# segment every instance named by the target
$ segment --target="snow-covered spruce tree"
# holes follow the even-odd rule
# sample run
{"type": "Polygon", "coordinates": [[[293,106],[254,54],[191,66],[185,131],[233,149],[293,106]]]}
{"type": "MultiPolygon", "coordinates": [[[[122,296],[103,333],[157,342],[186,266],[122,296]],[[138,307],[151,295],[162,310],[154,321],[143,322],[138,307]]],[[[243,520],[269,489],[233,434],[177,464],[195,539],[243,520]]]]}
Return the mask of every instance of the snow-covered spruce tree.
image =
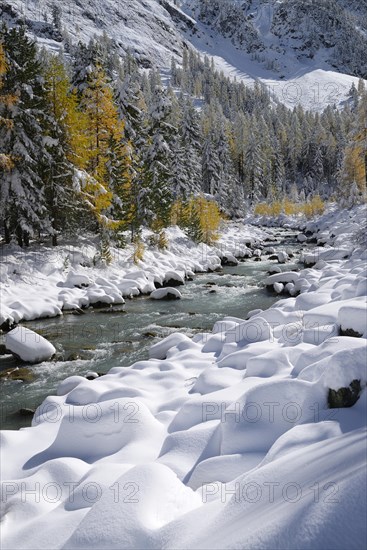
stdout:
{"type": "Polygon", "coordinates": [[[143,221],[156,229],[167,226],[170,221],[170,213],[173,202],[173,194],[170,184],[172,176],[172,155],[170,144],[173,136],[177,131],[169,121],[171,110],[171,101],[166,91],[160,86],[156,86],[148,115],[147,138],[143,153],[143,161],[138,198],[138,217],[143,221]]]}
{"type": "Polygon", "coordinates": [[[201,184],[201,141],[199,119],[190,98],[185,98],[181,94],[177,100],[175,95],[171,94],[172,105],[171,124],[178,130],[171,142],[172,152],[172,175],[171,184],[175,200],[187,199],[192,194],[199,192],[201,184]]]}
{"type": "Polygon", "coordinates": [[[200,129],[200,121],[199,116],[190,98],[182,98],[182,122],[180,126],[181,137],[185,152],[186,160],[187,158],[186,166],[187,180],[189,183],[188,189],[190,193],[198,191],[201,185],[201,166],[202,144],[202,139],[200,129]]]}
{"type": "Polygon", "coordinates": [[[19,246],[28,245],[30,235],[43,231],[50,232],[51,226],[46,206],[45,187],[42,177],[43,170],[53,162],[47,149],[48,138],[47,101],[35,44],[27,37],[24,27],[9,30],[2,28],[0,38],[4,49],[7,68],[2,81],[2,92],[5,96],[9,94],[16,97],[16,102],[0,101],[0,117],[9,122],[0,126],[0,140],[1,154],[11,159],[11,169],[1,168],[1,207],[7,241],[11,235],[16,235],[19,246]]]}
{"type": "Polygon", "coordinates": [[[146,97],[145,91],[150,88],[148,84],[143,85],[143,77],[134,58],[128,53],[123,64],[123,70],[115,85],[115,95],[120,118],[124,121],[124,128],[125,138],[129,145],[130,156],[129,160],[130,182],[129,205],[130,203],[130,221],[129,226],[131,230],[132,238],[138,232],[142,220],[138,217],[138,199],[141,187],[141,182],[143,166],[143,157],[147,141],[147,128],[148,124],[147,103],[150,99],[150,94],[146,97]]]}
{"type": "Polygon", "coordinates": [[[72,75],[72,83],[80,96],[88,84],[89,75],[99,67],[103,67],[104,71],[109,78],[113,77],[113,72],[119,70],[119,61],[115,53],[116,47],[114,41],[109,38],[105,32],[102,36],[92,38],[87,45],[80,41],[71,47],[70,53],[73,60],[72,75]]]}
{"type": "Polygon", "coordinates": [[[217,114],[216,110],[218,106],[213,101],[204,108],[202,115],[203,150],[202,159],[202,186],[203,192],[214,196],[219,190],[221,168],[217,148],[217,127],[216,123],[217,119],[217,114]]]}
{"type": "Polygon", "coordinates": [[[118,229],[123,230],[129,229],[135,216],[135,206],[132,195],[132,180],[133,176],[132,169],[132,152],[131,145],[122,137],[117,137],[112,133],[109,139],[106,168],[108,179],[108,187],[112,193],[112,203],[109,212],[109,216],[114,220],[118,222],[118,229]]]}
{"type": "Polygon", "coordinates": [[[245,151],[245,181],[246,197],[251,205],[259,201],[260,197],[265,193],[263,186],[263,170],[264,160],[262,156],[261,145],[259,138],[254,131],[249,137],[245,151]]]}

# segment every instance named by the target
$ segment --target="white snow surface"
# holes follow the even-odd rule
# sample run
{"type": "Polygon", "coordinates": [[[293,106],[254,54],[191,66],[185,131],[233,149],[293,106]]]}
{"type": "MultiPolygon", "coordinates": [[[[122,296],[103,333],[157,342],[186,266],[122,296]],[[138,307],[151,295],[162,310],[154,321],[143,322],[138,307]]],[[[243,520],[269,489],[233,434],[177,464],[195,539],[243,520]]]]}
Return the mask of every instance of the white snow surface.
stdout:
{"type": "MultiPolygon", "coordinates": [[[[197,334],[193,339],[175,332],[151,348],[150,359],[125,368],[115,366],[108,374],[91,381],[75,375],[60,384],[57,395],[48,397],[37,410],[31,428],[2,432],[2,549],[79,549],[164,548],[171,549],[242,548],[257,549],[360,549],[365,546],[366,532],[366,339],[339,335],[338,330],[325,335],[330,324],[350,325],[366,336],[366,319],[362,320],[366,296],[359,293],[366,278],[366,251],[353,245],[354,228],[364,220],[367,210],[361,207],[344,213],[332,210],[313,223],[313,228],[327,233],[329,250],[343,248],[344,257],[330,255],[321,266],[302,270],[297,280],[309,280],[309,286],[298,296],[281,300],[266,311],[253,311],[248,321],[230,317],[216,323],[212,333],[197,334]],[[327,409],[328,388],[346,387],[357,377],[363,389],[354,407],[344,409],[327,409]],[[310,330],[316,338],[310,344],[310,330]]],[[[175,256],[173,243],[167,254],[150,253],[150,261],[167,261],[169,269],[184,273],[182,249],[175,256]]],[[[234,245],[234,239],[254,230],[229,225],[225,238],[234,245]]],[[[141,286],[148,262],[127,279],[141,286]]],[[[9,269],[8,288],[24,285],[9,269]]],[[[207,265],[215,266],[217,259],[214,250],[207,249],[207,265]]],[[[190,253],[190,268],[201,265],[193,247],[190,253]]],[[[85,273],[93,282],[96,270],[85,268],[85,273]]],[[[88,288],[76,289],[71,292],[87,292],[88,288]]]]}

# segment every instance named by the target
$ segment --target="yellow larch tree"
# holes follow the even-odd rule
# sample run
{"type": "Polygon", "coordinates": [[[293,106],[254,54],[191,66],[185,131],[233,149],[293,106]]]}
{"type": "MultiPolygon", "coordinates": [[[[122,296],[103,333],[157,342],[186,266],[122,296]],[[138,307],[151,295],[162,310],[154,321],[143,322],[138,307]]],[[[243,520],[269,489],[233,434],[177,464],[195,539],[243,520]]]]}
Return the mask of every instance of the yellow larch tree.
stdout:
{"type": "MultiPolygon", "coordinates": [[[[94,192],[94,210],[102,226],[116,228],[121,225],[121,219],[113,219],[113,210],[118,211],[118,208],[113,208],[115,201],[122,211],[122,206],[127,197],[130,185],[129,162],[129,146],[124,141],[124,125],[118,114],[117,108],[114,101],[113,92],[102,66],[97,66],[89,75],[87,85],[81,99],[80,108],[85,114],[87,118],[87,134],[90,146],[90,153],[86,168],[91,177],[90,184],[85,189],[91,196],[94,192]],[[95,182],[104,187],[104,193],[98,192],[95,182]]],[[[123,215],[120,210],[119,216],[123,215]]]]}
{"type": "MultiPolygon", "coordinates": [[[[8,118],[3,116],[5,110],[17,101],[17,97],[15,95],[7,94],[2,93],[3,85],[3,81],[5,76],[7,72],[7,66],[5,52],[2,44],[0,41],[0,126],[4,126],[8,128],[12,128],[12,121],[8,118]]],[[[14,162],[10,155],[3,153],[0,148],[0,170],[9,171],[13,168],[14,162]]]]}

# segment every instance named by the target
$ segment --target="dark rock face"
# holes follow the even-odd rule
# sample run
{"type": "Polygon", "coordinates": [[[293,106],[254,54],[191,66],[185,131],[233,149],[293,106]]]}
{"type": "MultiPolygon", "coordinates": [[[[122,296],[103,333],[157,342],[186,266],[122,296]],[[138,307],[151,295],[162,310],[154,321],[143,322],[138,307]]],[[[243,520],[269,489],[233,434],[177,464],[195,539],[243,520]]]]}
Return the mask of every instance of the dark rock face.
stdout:
{"type": "Polygon", "coordinates": [[[28,408],[20,408],[18,412],[19,415],[25,417],[30,417],[34,415],[35,411],[35,410],[28,408]]]}
{"type": "Polygon", "coordinates": [[[223,256],[221,260],[222,267],[223,266],[230,266],[234,267],[238,265],[238,262],[227,258],[226,256],[223,256]]]}
{"type": "Polygon", "coordinates": [[[340,335],[343,336],[347,336],[352,337],[361,338],[363,335],[357,332],[352,329],[348,329],[344,330],[341,329],[340,331],[340,335]]]}
{"type": "Polygon", "coordinates": [[[5,333],[9,332],[11,330],[16,327],[16,323],[12,323],[8,318],[5,322],[0,325],[0,331],[4,332],[5,333]]]}
{"type": "Polygon", "coordinates": [[[351,407],[358,401],[361,391],[361,385],[360,380],[354,379],[348,387],[341,388],[337,390],[329,389],[328,398],[328,402],[329,408],[347,408],[351,407]]]}
{"type": "Polygon", "coordinates": [[[176,300],[180,299],[180,297],[172,293],[168,292],[163,298],[160,299],[165,300],[176,300]]]}
{"type": "Polygon", "coordinates": [[[163,282],[163,283],[162,287],[166,288],[169,287],[173,287],[182,286],[184,283],[182,281],[174,279],[170,279],[168,280],[163,282]]]}

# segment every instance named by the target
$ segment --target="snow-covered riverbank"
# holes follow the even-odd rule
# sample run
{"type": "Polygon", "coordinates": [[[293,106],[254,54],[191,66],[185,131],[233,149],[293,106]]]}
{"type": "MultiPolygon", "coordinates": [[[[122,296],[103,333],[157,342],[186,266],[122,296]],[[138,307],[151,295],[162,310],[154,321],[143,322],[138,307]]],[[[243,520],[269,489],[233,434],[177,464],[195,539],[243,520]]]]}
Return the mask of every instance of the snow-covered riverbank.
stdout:
{"type": "MultiPolygon", "coordinates": [[[[304,230],[318,231],[316,237],[327,244],[307,253],[308,268],[298,272],[294,296],[283,299],[267,310],[255,312],[248,321],[230,317],[216,323],[211,333],[201,333],[192,338],[176,333],[152,346],[149,361],[141,361],[128,368],[114,368],[107,375],[91,381],[75,375],[61,383],[56,396],[51,396],[37,409],[32,428],[2,433],[3,527],[3,548],[194,548],[314,548],[362,548],[365,543],[366,492],[365,485],[367,287],[366,250],[353,242],[356,230],[364,223],[367,210],[361,207],[347,212],[327,214],[304,230]],[[348,403],[352,408],[328,408],[348,403]]],[[[196,251],[177,248],[182,264],[175,257],[166,264],[166,271],[192,269],[200,261],[196,251]]],[[[225,243],[228,255],[245,236],[233,226],[225,243]]],[[[205,251],[205,261],[213,269],[219,260],[217,252],[205,251]]],[[[151,273],[164,275],[154,263],[151,273]]],[[[261,229],[251,236],[267,238],[261,229]]]]}
{"type": "Polygon", "coordinates": [[[163,251],[149,245],[150,232],[143,232],[143,241],[146,245],[142,260],[135,264],[133,259],[134,247],[130,245],[123,249],[111,248],[112,263],[107,266],[98,257],[98,248],[97,239],[79,238],[77,243],[64,243],[57,248],[35,246],[25,250],[15,246],[4,246],[2,252],[2,263],[0,267],[0,324],[60,315],[64,310],[76,310],[99,303],[116,305],[124,303],[124,298],[144,294],[148,294],[155,290],[155,284],[167,283],[171,280],[184,282],[185,278],[193,276],[193,272],[213,271],[220,267],[222,255],[251,256],[251,246],[270,236],[266,230],[241,224],[227,224],[221,234],[216,246],[196,245],[177,227],[167,228],[168,249],[163,251]]]}

